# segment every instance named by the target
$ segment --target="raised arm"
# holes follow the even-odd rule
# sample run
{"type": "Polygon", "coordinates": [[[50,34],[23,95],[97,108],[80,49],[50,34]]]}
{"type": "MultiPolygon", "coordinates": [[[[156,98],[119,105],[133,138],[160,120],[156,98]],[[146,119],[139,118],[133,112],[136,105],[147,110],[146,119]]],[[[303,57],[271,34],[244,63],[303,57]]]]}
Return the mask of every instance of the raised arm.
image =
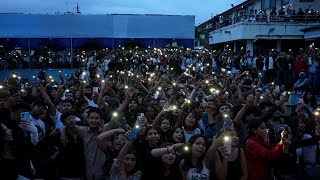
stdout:
{"type": "Polygon", "coordinates": [[[129,149],[132,145],[132,141],[127,141],[126,143],[119,153],[118,157],[117,157],[112,165],[111,172],[115,171],[117,169],[119,172],[121,176],[119,179],[123,180],[127,180],[128,178],[128,177],[125,170],[123,161],[124,161],[126,155],[129,149]]]}
{"type": "Polygon", "coordinates": [[[63,85],[59,85],[57,91],[57,93],[55,99],[56,102],[60,100],[61,100],[61,96],[63,93],[63,88],[64,86],[63,85]]]}
{"type": "Polygon", "coordinates": [[[40,85],[39,87],[38,85],[38,89],[43,99],[48,106],[51,114],[53,115],[51,116],[55,116],[56,114],[56,108],[54,104],[52,102],[50,98],[46,92],[44,87],[40,85]]]}
{"type": "Polygon", "coordinates": [[[131,88],[127,91],[126,96],[126,98],[125,99],[118,108],[117,111],[121,111],[125,110],[129,103],[129,102],[133,95],[133,89],[131,88]]]}
{"type": "Polygon", "coordinates": [[[165,113],[164,108],[163,108],[160,113],[156,116],[155,120],[152,122],[152,126],[157,126],[160,122],[161,119],[165,113]]]}
{"type": "Polygon", "coordinates": [[[125,133],[124,129],[120,128],[118,129],[114,129],[107,131],[106,131],[102,133],[97,136],[97,143],[98,147],[102,150],[106,150],[107,146],[108,146],[107,143],[110,138],[114,135],[116,134],[125,133]]]}

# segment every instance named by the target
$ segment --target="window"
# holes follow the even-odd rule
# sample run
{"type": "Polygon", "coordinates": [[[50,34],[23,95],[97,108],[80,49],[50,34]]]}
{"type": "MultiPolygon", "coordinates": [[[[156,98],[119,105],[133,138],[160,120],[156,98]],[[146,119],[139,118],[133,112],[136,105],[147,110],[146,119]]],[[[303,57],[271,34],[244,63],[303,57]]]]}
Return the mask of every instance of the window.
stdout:
{"type": "Polygon", "coordinates": [[[267,9],[276,8],[276,0],[262,0],[262,5],[261,9],[266,10],[267,9]]]}
{"type": "Polygon", "coordinates": [[[281,4],[282,6],[285,5],[289,4],[289,0],[281,0],[281,4]]]}

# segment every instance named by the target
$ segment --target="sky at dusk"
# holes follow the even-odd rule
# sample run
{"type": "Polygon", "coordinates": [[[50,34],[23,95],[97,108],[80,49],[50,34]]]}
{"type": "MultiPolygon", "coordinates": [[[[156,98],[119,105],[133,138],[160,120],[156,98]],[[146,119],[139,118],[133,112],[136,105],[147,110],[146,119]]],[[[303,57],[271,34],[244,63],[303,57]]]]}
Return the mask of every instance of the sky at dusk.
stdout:
{"type": "Polygon", "coordinates": [[[75,12],[77,4],[78,3],[82,14],[157,14],[180,15],[196,15],[196,25],[206,21],[212,16],[223,12],[231,8],[231,4],[238,5],[246,0],[0,0],[0,13],[20,13],[45,14],[47,13],[51,14],[58,13],[62,14],[68,12],[75,12]]]}

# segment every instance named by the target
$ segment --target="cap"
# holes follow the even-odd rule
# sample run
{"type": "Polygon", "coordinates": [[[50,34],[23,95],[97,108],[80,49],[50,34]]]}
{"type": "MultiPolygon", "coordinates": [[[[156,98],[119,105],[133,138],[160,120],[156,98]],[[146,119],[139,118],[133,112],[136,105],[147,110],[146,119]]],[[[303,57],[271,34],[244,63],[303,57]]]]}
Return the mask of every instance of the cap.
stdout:
{"type": "Polygon", "coordinates": [[[120,105],[120,101],[116,98],[107,98],[105,101],[107,104],[115,108],[119,106],[120,105]]]}

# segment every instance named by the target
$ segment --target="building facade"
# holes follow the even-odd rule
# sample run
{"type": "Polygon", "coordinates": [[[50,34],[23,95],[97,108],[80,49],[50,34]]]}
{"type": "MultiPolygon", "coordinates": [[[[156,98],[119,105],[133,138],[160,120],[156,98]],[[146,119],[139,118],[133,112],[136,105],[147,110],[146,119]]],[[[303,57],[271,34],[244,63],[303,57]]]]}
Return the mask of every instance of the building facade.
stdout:
{"type": "Polygon", "coordinates": [[[129,42],[146,47],[163,47],[169,44],[176,44],[183,47],[194,48],[194,37],[195,31],[194,27],[195,21],[195,16],[160,15],[147,15],[119,14],[92,15],[74,14],[47,15],[41,14],[0,14],[0,45],[5,47],[10,46],[19,46],[28,49],[33,49],[42,46],[53,46],[57,45],[66,48],[76,48],[93,41],[103,47],[109,48],[113,48],[124,45],[129,42]]]}
{"type": "Polygon", "coordinates": [[[207,36],[210,48],[230,49],[236,52],[240,50],[250,50],[252,54],[258,54],[263,52],[268,49],[275,49],[279,51],[285,51],[291,49],[301,48],[301,45],[307,44],[319,38],[319,34],[311,39],[307,39],[305,33],[310,30],[315,30],[311,27],[318,27],[320,20],[319,9],[320,11],[320,1],[316,0],[248,0],[234,7],[212,18],[212,21],[207,21],[212,29],[207,36]]]}

